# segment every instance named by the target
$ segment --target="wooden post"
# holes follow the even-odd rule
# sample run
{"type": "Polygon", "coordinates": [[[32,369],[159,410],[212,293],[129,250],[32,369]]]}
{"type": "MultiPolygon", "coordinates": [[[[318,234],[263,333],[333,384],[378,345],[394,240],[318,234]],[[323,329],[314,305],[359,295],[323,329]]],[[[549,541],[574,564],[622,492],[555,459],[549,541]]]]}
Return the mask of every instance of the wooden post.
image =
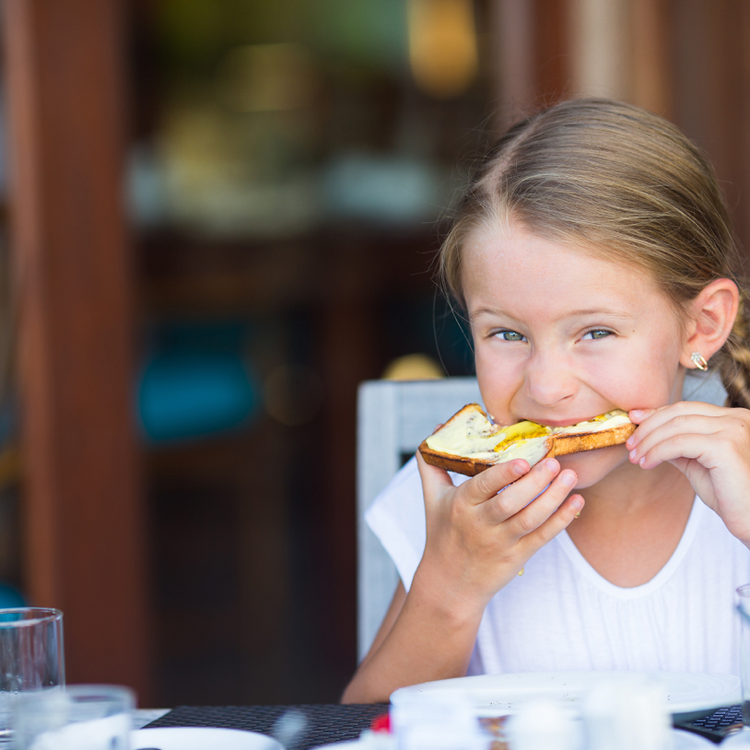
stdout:
{"type": "Polygon", "coordinates": [[[495,125],[498,130],[503,130],[514,121],[541,107],[549,105],[570,95],[572,79],[571,32],[571,0],[495,0],[490,6],[489,18],[493,52],[492,63],[499,105],[495,125]]]}
{"type": "Polygon", "coordinates": [[[494,42],[491,46],[493,72],[496,85],[496,97],[501,103],[497,117],[496,125],[498,130],[502,130],[512,122],[526,114],[534,101],[534,89],[536,78],[536,72],[534,68],[534,26],[533,5],[526,0],[498,0],[490,5],[490,12],[492,35],[494,42]]]}
{"type": "Polygon", "coordinates": [[[735,215],[736,228],[743,247],[748,248],[747,190],[750,185],[750,175],[746,172],[745,159],[748,123],[748,70],[745,66],[747,32],[744,22],[746,4],[733,0],[686,0],[672,6],[673,24],[676,30],[676,75],[674,101],[674,120],[709,156],[731,209],[735,215]]]}
{"type": "Polygon", "coordinates": [[[11,250],[19,321],[18,374],[22,398],[24,565],[27,592],[33,603],[63,609],[68,682],[120,682],[138,690],[141,704],[148,701],[148,671],[146,567],[140,470],[133,421],[133,321],[130,252],[123,209],[122,173],[126,128],[123,9],[119,0],[6,0],[4,38],[10,122],[11,189],[11,250]]]}
{"type": "Polygon", "coordinates": [[[672,9],[670,0],[632,0],[629,6],[632,29],[630,34],[631,94],[630,100],[634,103],[670,119],[674,118],[674,62],[672,52],[674,46],[672,9]]]}

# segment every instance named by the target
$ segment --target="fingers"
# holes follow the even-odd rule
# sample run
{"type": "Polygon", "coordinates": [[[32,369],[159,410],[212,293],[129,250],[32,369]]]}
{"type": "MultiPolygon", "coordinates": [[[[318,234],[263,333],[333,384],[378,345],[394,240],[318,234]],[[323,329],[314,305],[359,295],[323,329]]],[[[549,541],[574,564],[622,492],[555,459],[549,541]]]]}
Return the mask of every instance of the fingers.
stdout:
{"type": "Polygon", "coordinates": [[[568,469],[559,474],[547,487],[531,501],[519,508],[510,507],[510,503],[506,503],[506,507],[502,507],[502,495],[498,497],[497,520],[504,520],[510,524],[515,534],[519,537],[530,534],[544,524],[563,504],[577,482],[577,475],[568,469]]]}
{"type": "Polygon", "coordinates": [[[680,458],[701,459],[706,450],[712,446],[705,439],[710,436],[713,441],[721,427],[714,419],[703,417],[690,418],[678,417],[651,431],[646,435],[629,451],[629,460],[645,469],[651,469],[663,462],[680,458]]]}
{"type": "Polygon", "coordinates": [[[568,526],[579,514],[585,503],[581,495],[573,494],[564,501],[556,511],[552,514],[532,532],[521,541],[527,549],[527,553],[532,554],[549,542],[568,526]]]}
{"type": "Polygon", "coordinates": [[[483,507],[488,522],[498,524],[513,518],[515,530],[518,536],[529,533],[540,525],[560,506],[577,482],[577,477],[574,471],[566,470],[560,473],[560,465],[556,459],[548,458],[539,463],[523,479],[494,497],[483,507]]]}
{"type": "Polygon", "coordinates": [[[706,416],[717,416],[728,410],[724,408],[702,402],[679,402],[656,409],[638,409],[629,411],[629,417],[634,424],[642,425],[647,422],[648,428],[643,430],[639,429],[626,441],[629,446],[638,442],[639,436],[652,429],[665,423],[679,415],[693,415],[698,414],[706,416]]]}
{"type": "Polygon", "coordinates": [[[425,498],[436,498],[441,496],[453,486],[451,479],[447,471],[429,464],[424,459],[418,450],[416,453],[417,464],[423,487],[425,498]]]}
{"type": "MultiPolygon", "coordinates": [[[[630,461],[637,464],[646,451],[644,440],[652,447],[655,441],[647,439],[657,430],[667,424],[676,417],[690,413],[690,406],[693,414],[700,413],[702,406],[699,402],[679,402],[659,409],[638,409],[629,411],[629,417],[638,427],[625,443],[626,447],[630,453],[630,461]]],[[[702,405],[708,407],[711,405],[702,405]]]]}
{"type": "MultiPolygon", "coordinates": [[[[685,460],[695,459],[702,465],[712,463],[706,454],[706,443],[702,437],[693,435],[676,435],[670,439],[661,441],[652,448],[641,455],[644,447],[636,451],[632,451],[631,462],[636,463],[645,470],[650,470],[667,461],[681,461],[680,467],[684,465],[685,460]]],[[[706,468],[713,468],[712,464],[706,468]]]]}
{"type": "Polygon", "coordinates": [[[499,491],[507,487],[529,471],[529,463],[521,458],[515,460],[494,465],[474,477],[464,485],[465,497],[470,504],[477,505],[483,503],[496,496],[499,491]]]}
{"type": "MultiPolygon", "coordinates": [[[[477,505],[496,495],[499,491],[516,480],[530,469],[527,461],[520,459],[514,461],[497,464],[475,476],[461,486],[461,494],[470,505],[477,505]]],[[[449,472],[427,463],[417,450],[416,458],[425,496],[428,501],[442,496],[448,491],[454,488],[449,472]]]]}
{"type": "Polygon", "coordinates": [[[474,505],[484,504],[491,500],[491,506],[497,513],[499,522],[512,515],[529,503],[547,487],[560,470],[559,462],[553,458],[547,458],[538,463],[530,471],[528,462],[522,459],[495,465],[476,476],[464,485],[467,501],[474,505]],[[523,476],[523,482],[518,481],[523,476]]]}
{"type": "Polygon", "coordinates": [[[750,424],[742,410],[727,409],[697,402],[683,402],[648,413],[639,427],[626,443],[630,461],[646,469],[653,468],[662,462],[685,458],[697,459],[703,463],[707,452],[714,452],[723,445],[726,450],[748,440],[748,428],[750,424]]]}
{"type": "Polygon", "coordinates": [[[443,470],[429,465],[418,454],[417,459],[429,512],[429,504],[452,491],[454,507],[470,510],[480,524],[489,527],[504,527],[508,537],[517,540],[538,531],[536,538],[545,540],[536,544],[537,548],[550,539],[571,522],[584,503],[580,494],[567,498],[579,478],[572,470],[561,471],[559,462],[554,458],[544,459],[532,468],[522,459],[495,465],[457,487],[452,484],[449,474],[443,470]]]}

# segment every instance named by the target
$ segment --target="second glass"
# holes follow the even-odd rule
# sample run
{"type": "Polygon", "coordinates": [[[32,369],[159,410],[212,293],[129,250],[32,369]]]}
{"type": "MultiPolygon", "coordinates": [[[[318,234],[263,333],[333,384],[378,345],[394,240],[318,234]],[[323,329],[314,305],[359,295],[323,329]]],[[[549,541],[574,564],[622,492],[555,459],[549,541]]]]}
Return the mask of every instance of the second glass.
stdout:
{"type": "Polygon", "coordinates": [[[132,713],[135,703],[134,693],[126,687],[102,685],[75,685],[56,691],[28,692],[17,697],[13,705],[14,750],[129,750],[132,725],[132,713]]]}

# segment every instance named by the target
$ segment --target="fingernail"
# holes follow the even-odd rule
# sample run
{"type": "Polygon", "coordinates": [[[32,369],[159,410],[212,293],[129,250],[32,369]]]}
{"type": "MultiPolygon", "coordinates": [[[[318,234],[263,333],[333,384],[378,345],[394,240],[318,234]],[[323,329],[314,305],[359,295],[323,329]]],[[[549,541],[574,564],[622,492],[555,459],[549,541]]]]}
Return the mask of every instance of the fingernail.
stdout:
{"type": "Polygon", "coordinates": [[[644,456],[638,462],[641,467],[643,467],[646,461],[645,456],[644,456]]]}
{"type": "Polygon", "coordinates": [[[631,435],[626,441],[626,446],[629,448],[633,447],[634,439],[631,435]]]}
{"type": "Polygon", "coordinates": [[[561,482],[566,486],[571,487],[575,484],[577,480],[577,476],[573,473],[565,472],[561,477],[561,482]]]}
{"type": "Polygon", "coordinates": [[[545,468],[546,468],[550,471],[554,471],[558,468],[558,464],[556,460],[551,458],[545,461],[545,468]]]}
{"type": "Polygon", "coordinates": [[[634,449],[630,451],[629,456],[629,457],[631,461],[635,459],[636,455],[636,450],[634,449]]]}
{"type": "Polygon", "coordinates": [[[514,473],[518,475],[524,474],[525,470],[525,466],[523,465],[518,463],[514,463],[512,468],[514,473]]]}
{"type": "Polygon", "coordinates": [[[633,417],[637,419],[641,418],[644,414],[644,410],[632,410],[631,413],[633,417]]]}

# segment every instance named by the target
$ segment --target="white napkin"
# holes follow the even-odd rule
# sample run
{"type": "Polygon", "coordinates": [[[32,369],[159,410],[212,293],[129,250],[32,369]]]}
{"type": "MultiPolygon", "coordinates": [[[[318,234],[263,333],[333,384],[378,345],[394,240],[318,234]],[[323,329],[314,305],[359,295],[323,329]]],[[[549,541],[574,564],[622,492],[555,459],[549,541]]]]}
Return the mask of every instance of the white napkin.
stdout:
{"type": "Polygon", "coordinates": [[[488,747],[488,737],[480,729],[475,708],[468,697],[452,694],[448,696],[416,693],[401,700],[391,708],[390,714],[394,736],[399,750],[484,750],[488,747]]]}
{"type": "Polygon", "coordinates": [[[607,679],[595,684],[584,699],[582,712],[587,747],[602,750],[668,750],[672,747],[671,723],[663,686],[658,681],[635,678],[630,679],[624,676],[620,679],[607,679]]]}

